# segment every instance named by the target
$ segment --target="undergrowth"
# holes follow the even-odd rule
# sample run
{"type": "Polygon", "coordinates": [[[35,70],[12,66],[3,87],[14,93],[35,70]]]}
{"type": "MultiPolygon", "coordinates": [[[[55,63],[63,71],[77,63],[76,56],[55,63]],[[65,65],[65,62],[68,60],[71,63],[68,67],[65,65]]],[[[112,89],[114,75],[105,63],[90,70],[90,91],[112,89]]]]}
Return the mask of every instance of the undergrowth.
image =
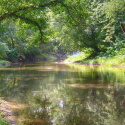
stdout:
{"type": "Polygon", "coordinates": [[[0,64],[7,63],[11,63],[8,61],[4,60],[0,60],[0,64]]]}
{"type": "Polygon", "coordinates": [[[57,58],[53,55],[47,54],[43,54],[43,52],[39,57],[40,59],[49,58],[54,59],[57,58]]]}
{"type": "Polygon", "coordinates": [[[89,58],[90,55],[89,54],[81,53],[78,55],[69,57],[69,58],[64,61],[67,62],[77,62],[90,64],[97,63],[101,65],[109,65],[124,66],[125,64],[125,55],[121,55],[109,56],[101,56],[103,57],[98,56],[94,58],[89,58]]]}
{"type": "Polygon", "coordinates": [[[80,54],[72,56],[68,56],[70,57],[66,59],[65,62],[81,62],[81,60],[83,60],[87,58],[90,54],[87,54],[83,52],[80,53],[80,54]]]}

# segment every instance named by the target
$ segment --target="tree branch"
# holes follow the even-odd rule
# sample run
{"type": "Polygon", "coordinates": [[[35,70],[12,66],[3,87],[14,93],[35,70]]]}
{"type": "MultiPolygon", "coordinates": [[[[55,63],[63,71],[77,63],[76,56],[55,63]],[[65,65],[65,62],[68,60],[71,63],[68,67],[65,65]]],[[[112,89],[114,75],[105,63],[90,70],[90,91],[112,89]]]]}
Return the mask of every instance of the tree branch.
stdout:
{"type": "Polygon", "coordinates": [[[71,11],[67,5],[61,2],[60,3],[65,7],[66,7],[67,10],[69,14],[72,19],[76,24],[76,26],[79,26],[80,22],[76,21],[71,12],[71,11]]]}
{"type": "Polygon", "coordinates": [[[5,18],[10,17],[17,13],[21,11],[26,10],[30,8],[38,8],[45,7],[55,4],[59,3],[59,0],[56,0],[52,1],[43,5],[37,5],[39,6],[35,5],[34,5],[27,7],[20,8],[12,12],[3,14],[4,15],[0,16],[0,21],[4,20],[5,18]]]}
{"type": "Polygon", "coordinates": [[[34,24],[38,27],[39,31],[40,31],[41,37],[40,39],[43,46],[44,47],[43,41],[42,36],[43,38],[43,33],[41,28],[39,24],[38,22],[37,24],[37,22],[25,17],[24,17],[14,14],[15,15],[12,15],[16,17],[24,20],[34,24]]]}
{"type": "Polygon", "coordinates": [[[76,21],[74,17],[72,16],[71,12],[67,6],[67,8],[68,12],[72,19],[73,19],[75,23],[79,25],[80,23],[76,21]]]}
{"type": "Polygon", "coordinates": [[[125,27],[123,23],[124,22],[120,22],[121,27],[124,34],[125,36],[125,27]]]}

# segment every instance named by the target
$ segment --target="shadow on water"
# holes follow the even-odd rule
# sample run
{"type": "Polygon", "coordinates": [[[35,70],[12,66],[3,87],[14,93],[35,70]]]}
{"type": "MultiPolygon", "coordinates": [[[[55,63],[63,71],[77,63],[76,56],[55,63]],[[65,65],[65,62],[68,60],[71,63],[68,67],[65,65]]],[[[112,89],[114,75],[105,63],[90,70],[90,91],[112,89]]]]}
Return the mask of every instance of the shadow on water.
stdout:
{"type": "Polygon", "coordinates": [[[12,110],[14,118],[18,125],[74,125],[120,125],[124,125],[125,123],[124,119],[125,115],[125,98],[124,100],[125,94],[125,69],[116,68],[112,67],[97,67],[77,65],[72,64],[68,65],[64,65],[63,63],[60,64],[56,63],[40,62],[38,63],[26,64],[19,66],[17,65],[12,67],[4,68],[0,69],[0,96],[4,99],[9,102],[11,110],[12,110]]]}

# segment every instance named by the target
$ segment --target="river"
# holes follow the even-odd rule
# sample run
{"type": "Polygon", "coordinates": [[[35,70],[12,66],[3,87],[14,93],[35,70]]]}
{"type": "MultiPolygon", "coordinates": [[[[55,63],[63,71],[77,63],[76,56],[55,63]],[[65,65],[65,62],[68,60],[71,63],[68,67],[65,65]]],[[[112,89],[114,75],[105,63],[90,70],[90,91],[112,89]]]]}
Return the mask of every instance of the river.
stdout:
{"type": "Polygon", "coordinates": [[[0,97],[5,100],[9,102],[13,115],[17,125],[124,125],[125,123],[125,99],[124,101],[125,93],[125,68],[95,66],[90,66],[71,64],[67,64],[51,62],[37,62],[35,63],[29,63],[11,66],[6,68],[0,68],[0,97]]]}

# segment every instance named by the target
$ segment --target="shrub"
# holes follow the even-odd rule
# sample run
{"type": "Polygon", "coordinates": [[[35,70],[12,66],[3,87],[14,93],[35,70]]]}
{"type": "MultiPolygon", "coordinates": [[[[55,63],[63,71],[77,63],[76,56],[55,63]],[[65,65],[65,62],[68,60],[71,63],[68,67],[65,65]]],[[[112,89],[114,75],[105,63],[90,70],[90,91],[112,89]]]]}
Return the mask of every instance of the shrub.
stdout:
{"type": "Polygon", "coordinates": [[[8,50],[8,47],[4,44],[0,42],[0,58],[2,58],[7,57],[6,50],[8,50]]]}
{"type": "Polygon", "coordinates": [[[7,56],[9,60],[17,60],[18,58],[18,53],[16,49],[9,49],[11,50],[7,51],[7,56]]]}
{"type": "Polygon", "coordinates": [[[30,60],[34,58],[32,57],[38,56],[36,55],[40,55],[40,53],[41,53],[39,48],[34,46],[29,46],[29,47],[25,49],[24,56],[25,58],[30,60]]]}

